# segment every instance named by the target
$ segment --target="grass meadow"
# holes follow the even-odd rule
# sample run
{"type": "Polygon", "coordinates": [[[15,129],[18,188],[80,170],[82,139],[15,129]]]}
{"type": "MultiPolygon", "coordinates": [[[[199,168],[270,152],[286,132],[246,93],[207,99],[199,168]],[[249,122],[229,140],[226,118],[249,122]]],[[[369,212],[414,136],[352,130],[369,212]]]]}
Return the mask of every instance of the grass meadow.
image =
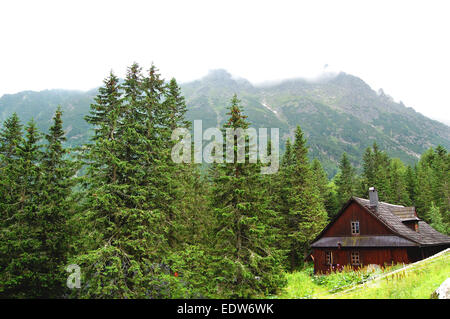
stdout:
{"type": "Polygon", "coordinates": [[[312,298],[323,299],[429,299],[431,295],[450,275],[450,251],[437,257],[429,259],[410,265],[394,265],[382,268],[374,267],[365,267],[356,271],[348,267],[339,272],[334,272],[327,275],[313,275],[313,267],[310,263],[300,271],[287,274],[288,284],[275,298],[290,299],[308,299],[312,298]]]}

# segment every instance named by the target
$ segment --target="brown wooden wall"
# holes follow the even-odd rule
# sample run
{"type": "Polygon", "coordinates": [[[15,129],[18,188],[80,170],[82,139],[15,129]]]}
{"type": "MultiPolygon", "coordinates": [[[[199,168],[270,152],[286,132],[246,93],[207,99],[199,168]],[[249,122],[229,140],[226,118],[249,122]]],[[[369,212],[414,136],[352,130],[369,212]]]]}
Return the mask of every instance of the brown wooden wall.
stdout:
{"type": "Polygon", "coordinates": [[[351,251],[359,251],[361,266],[366,266],[370,264],[376,264],[380,266],[390,265],[393,263],[408,263],[410,262],[406,248],[345,248],[339,249],[335,248],[331,249],[319,248],[315,248],[312,253],[314,260],[314,273],[326,273],[330,271],[330,265],[326,265],[326,251],[331,251],[333,255],[333,265],[336,267],[341,267],[344,265],[351,265],[351,251]]]}
{"type": "MultiPolygon", "coordinates": [[[[427,247],[411,247],[407,248],[403,247],[386,247],[372,248],[364,247],[320,248],[313,248],[312,255],[314,262],[314,273],[328,273],[331,269],[330,265],[326,265],[326,252],[329,251],[333,253],[333,261],[331,267],[340,268],[346,265],[351,265],[351,251],[358,251],[360,258],[360,266],[352,266],[356,268],[374,264],[382,266],[398,263],[407,263],[414,262],[432,255],[450,246],[446,245],[427,247]]],[[[362,236],[375,236],[392,235],[392,233],[385,225],[370,214],[356,202],[352,202],[345,210],[322,235],[321,237],[339,237],[362,236]],[[359,225],[360,231],[359,235],[352,235],[351,230],[351,221],[359,221],[359,225]]],[[[414,227],[414,222],[407,226],[414,227]]]]}
{"type": "Polygon", "coordinates": [[[351,231],[351,221],[359,220],[360,228],[360,236],[369,235],[391,235],[392,233],[388,228],[362,208],[360,205],[353,201],[347,208],[340,216],[322,236],[325,237],[352,236],[351,231]]]}

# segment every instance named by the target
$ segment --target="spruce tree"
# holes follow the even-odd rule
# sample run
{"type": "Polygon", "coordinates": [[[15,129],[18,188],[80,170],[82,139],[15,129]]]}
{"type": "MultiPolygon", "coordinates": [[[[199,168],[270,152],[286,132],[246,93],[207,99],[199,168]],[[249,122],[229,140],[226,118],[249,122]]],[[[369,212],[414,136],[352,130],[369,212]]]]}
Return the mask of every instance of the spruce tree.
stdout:
{"type": "MultiPolygon", "coordinates": [[[[170,178],[168,186],[162,186],[169,191],[168,194],[173,200],[174,205],[166,209],[166,222],[168,226],[168,233],[169,243],[172,249],[176,253],[187,244],[194,246],[201,251],[205,249],[205,245],[209,243],[210,228],[212,229],[213,217],[209,208],[207,200],[209,192],[208,184],[201,173],[200,164],[193,163],[192,158],[190,163],[175,164],[171,158],[166,161],[166,173],[170,178]]],[[[179,128],[190,129],[191,123],[184,118],[187,110],[184,98],[175,78],[172,78],[166,86],[163,103],[161,108],[164,112],[165,126],[168,134],[172,134],[173,130],[179,128]]],[[[170,151],[176,142],[170,139],[166,148],[170,151]]]]}
{"type": "Polygon", "coordinates": [[[291,198],[293,179],[293,166],[294,160],[292,150],[292,145],[290,139],[288,138],[285,145],[285,151],[281,159],[281,162],[278,173],[269,176],[273,181],[273,185],[271,185],[271,189],[272,193],[271,198],[272,206],[276,212],[278,212],[280,219],[279,223],[276,225],[280,238],[277,245],[283,253],[284,259],[284,269],[290,269],[290,265],[289,254],[291,250],[291,241],[289,236],[290,232],[289,230],[292,223],[292,217],[290,214],[290,210],[292,205],[291,198]]]}
{"type": "Polygon", "coordinates": [[[356,194],[356,190],[357,180],[356,171],[350,162],[346,153],[343,153],[342,157],[339,164],[339,168],[340,170],[338,174],[335,179],[335,181],[337,188],[337,194],[340,207],[346,202],[353,196],[356,194]]]}
{"type": "Polygon", "coordinates": [[[105,80],[105,86],[101,89],[95,103],[91,107],[91,115],[85,119],[97,128],[91,144],[86,145],[86,166],[84,213],[80,221],[90,225],[87,231],[92,239],[85,242],[85,251],[73,259],[73,263],[79,264],[84,270],[84,279],[87,283],[79,292],[78,296],[102,298],[153,298],[189,296],[192,291],[182,288],[184,282],[173,276],[172,262],[181,267],[179,259],[174,259],[185,225],[189,222],[180,217],[181,188],[185,180],[176,174],[183,172],[171,159],[171,130],[179,123],[184,121],[184,103],[174,80],[170,91],[154,65],[145,75],[138,63],[129,66],[124,83],[119,85],[112,75],[105,80]]]}
{"type": "Polygon", "coordinates": [[[432,170],[425,162],[419,161],[417,168],[417,173],[416,194],[415,203],[417,212],[419,217],[424,219],[429,222],[427,214],[431,207],[431,202],[433,202],[432,179],[432,170]]]}
{"type": "Polygon", "coordinates": [[[414,201],[419,215],[427,221],[431,222],[427,213],[431,210],[431,202],[434,202],[435,206],[439,207],[440,212],[443,217],[443,221],[447,226],[450,225],[450,217],[447,212],[450,210],[450,155],[445,148],[439,145],[436,149],[430,148],[422,155],[417,165],[415,197],[414,201]]]}
{"type": "Polygon", "coordinates": [[[310,243],[323,228],[327,221],[327,214],[324,208],[318,189],[312,180],[313,176],[310,167],[308,156],[308,149],[301,128],[298,126],[295,133],[295,142],[292,149],[293,161],[292,174],[293,172],[292,189],[289,201],[292,205],[289,212],[290,218],[288,229],[288,236],[290,244],[290,263],[291,269],[295,269],[298,265],[302,263],[308,252],[310,243]]]}
{"type": "Polygon", "coordinates": [[[21,141],[22,137],[22,125],[19,118],[15,112],[9,118],[4,121],[3,127],[0,131],[0,156],[3,156],[2,162],[12,158],[16,153],[16,148],[21,141]]]}
{"type": "Polygon", "coordinates": [[[375,187],[378,191],[378,196],[381,201],[389,201],[389,173],[388,168],[390,164],[390,158],[385,152],[380,150],[376,142],[374,142],[372,148],[373,149],[367,148],[363,156],[363,178],[362,187],[360,190],[361,194],[359,195],[367,198],[368,194],[368,187],[375,187]]]}
{"type": "Polygon", "coordinates": [[[433,172],[433,186],[434,201],[440,208],[442,214],[450,210],[450,155],[444,147],[439,144],[434,150],[434,156],[431,165],[433,172]]]}
{"type": "Polygon", "coordinates": [[[412,204],[408,193],[406,177],[406,170],[403,164],[400,159],[391,159],[390,164],[386,169],[388,172],[388,196],[386,199],[387,202],[400,205],[409,206],[412,204]]]}
{"type": "Polygon", "coordinates": [[[181,240],[176,235],[180,229],[179,220],[179,211],[176,204],[181,195],[181,185],[179,175],[184,172],[183,168],[172,161],[171,156],[171,150],[174,144],[171,138],[172,131],[179,126],[187,128],[188,124],[184,119],[186,107],[175,79],[167,86],[161,76],[158,69],[152,64],[143,83],[144,96],[142,113],[146,114],[145,118],[147,146],[144,156],[145,160],[146,180],[151,203],[153,212],[160,215],[162,225],[168,245],[166,254],[177,246],[181,240]]]}
{"type": "MultiPolygon", "coordinates": [[[[361,188],[362,193],[366,195],[367,197],[367,192],[369,187],[374,187],[375,183],[376,170],[373,153],[371,148],[367,147],[363,155],[363,169],[364,185],[362,189],[361,188]]],[[[374,142],[374,146],[376,145],[374,142]]]]}
{"type": "Polygon", "coordinates": [[[450,229],[449,231],[448,225],[445,224],[442,217],[440,212],[439,207],[435,206],[434,202],[431,202],[430,210],[429,210],[427,214],[428,218],[430,221],[430,226],[434,228],[436,230],[444,234],[449,234],[450,229]]]}
{"type": "Polygon", "coordinates": [[[6,267],[11,263],[11,257],[9,254],[8,239],[11,238],[10,230],[10,226],[16,222],[16,205],[20,199],[19,189],[21,181],[20,171],[18,166],[19,162],[17,155],[18,151],[18,147],[22,142],[22,126],[19,119],[15,113],[5,121],[0,132],[0,296],[5,297],[12,297],[11,292],[6,293],[7,285],[6,279],[3,283],[3,274],[7,273],[6,267]]]}
{"type": "Polygon", "coordinates": [[[191,123],[185,119],[187,108],[185,103],[185,99],[181,92],[181,90],[175,78],[172,78],[169,82],[167,86],[166,94],[164,103],[167,110],[168,115],[166,119],[168,123],[167,125],[171,130],[182,127],[186,128],[190,127],[191,123]]]}
{"type": "MultiPolygon", "coordinates": [[[[85,158],[87,167],[83,222],[91,226],[86,232],[90,234],[91,241],[86,244],[86,251],[75,257],[72,262],[81,266],[83,270],[85,285],[78,293],[83,297],[109,298],[114,297],[126,298],[133,297],[142,297],[146,293],[144,283],[147,277],[143,273],[144,260],[149,259],[156,254],[161,236],[157,231],[155,240],[154,232],[157,228],[153,222],[154,217],[146,200],[149,196],[146,191],[144,165],[141,155],[145,155],[142,148],[148,145],[144,139],[146,132],[143,110],[143,101],[142,76],[140,67],[135,63],[127,71],[127,76],[123,85],[119,85],[116,77],[112,73],[104,82],[105,86],[100,89],[95,103],[91,105],[91,115],[85,119],[95,126],[96,132],[91,144],[87,145],[85,158]]],[[[151,260],[146,266],[151,267],[151,260]]]]}
{"type": "Polygon", "coordinates": [[[26,136],[16,148],[16,157],[9,167],[8,180],[10,184],[9,189],[10,196],[3,204],[3,211],[8,221],[3,227],[0,240],[1,264],[0,280],[1,284],[0,293],[1,297],[16,298],[29,298],[48,297],[49,271],[47,267],[50,257],[46,254],[42,218],[39,209],[41,188],[42,184],[40,162],[43,155],[39,144],[41,137],[32,119],[25,128],[26,136]]]}
{"type": "Polygon", "coordinates": [[[5,121],[1,130],[0,131],[0,213],[0,227],[5,228],[10,220],[11,215],[13,212],[8,209],[8,205],[17,201],[17,190],[19,179],[16,168],[18,147],[22,142],[22,126],[16,113],[15,113],[5,121]]]}
{"type": "Polygon", "coordinates": [[[416,197],[416,187],[417,189],[416,182],[417,178],[416,177],[416,168],[412,168],[409,164],[406,169],[405,175],[406,191],[410,200],[411,205],[415,206],[417,204],[415,203],[416,197]]]}
{"type": "Polygon", "coordinates": [[[318,189],[329,218],[334,216],[340,208],[340,204],[338,200],[337,194],[334,183],[330,183],[320,161],[318,159],[314,159],[311,165],[312,172],[313,176],[313,181],[318,189]]]}
{"type": "MultiPolygon", "coordinates": [[[[61,107],[58,107],[53,118],[53,123],[45,137],[46,141],[40,166],[42,174],[42,183],[39,201],[39,211],[42,235],[42,253],[47,256],[45,280],[46,287],[48,287],[48,296],[58,297],[62,297],[65,286],[67,274],[65,268],[70,249],[72,237],[72,231],[69,222],[75,212],[76,203],[72,191],[76,183],[75,175],[80,166],[69,156],[70,150],[65,148],[63,144],[66,140],[62,125],[62,112],[61,107]]],[[[41,274],[41,278],[44,282],[44,274],[41,274]]]]}
{"type": "MultiPolygon", "coordinates": [[[[212,196],[212,207],[215,212],[217,220],[214,242],[214,247],[216,259],[216,274],[218,278],[218,294],[223,297],[241,297],[247,298],[272,293],[285,282],[280,268],[281,256],[275,242],[275,234],[271,219],[276,217],[276,213],[267,208],[267,198],[263,197],[260,186],[261,176],[258,163],[249,163],[248,152],[245,155],[245,162],[240,164],[236,161],[238,137],[234,136],[233,150],[235,158],[234,162],[217,164],[214,169],[212,196]]],[[[250,126],[235,94],[229,108],[229,118],[223,129],[245,129],[250,126]]],[[[246,138],[246,149],[248,150],[249,143],[255,143],[246,138]]]]}
{"type": "Polygon", "coordinates": [[[323,202],[325,203],[329,190],[328,187],[328,179],[326,174],[319,160],[318,159],[314,159],[311,164],[311,168],[313,179],[313,181],[318,189],[323,202]]]}
{"type": "Polygon", "coordinates": [[[94,99],[95,103],[91,104],[90,114],[85,117],[86,121],[93,125],[94,135],[93,139],[109,137],[112,141],[113,140],[119,125],[119,117],[122,110],[121,88],[118,77],[111,70],[109,76],[103,81],[104,86],[99,88],[97,96],[94,99]]]}

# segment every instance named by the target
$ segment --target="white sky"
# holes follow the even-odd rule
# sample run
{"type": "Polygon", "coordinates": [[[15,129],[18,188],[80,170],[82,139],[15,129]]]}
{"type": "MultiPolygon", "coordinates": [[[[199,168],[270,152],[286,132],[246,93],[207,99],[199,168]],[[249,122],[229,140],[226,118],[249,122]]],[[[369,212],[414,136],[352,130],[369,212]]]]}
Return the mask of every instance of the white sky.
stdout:
{"type": "Polygon", "coordinates": [[[322,72],[326,63],[333,70],[341,70],[360,77],[376,90],[382,88],[388,94],[425,115],[450,124],[450,103],[448,99],[450,66],[450,1],[360,1],[279,1],[213,1],[130,1],[81,1],[36,1],[0,0],[0,95],[25,90],[39,90],[57,88],[86,90],[98,86],[111,68],[121,77],[128,66],[135,61],[147,68],[154,62],[165,78],[175,76],[180,83],[202,77],[211,69],[224,68],[234,75],[246,78],[254,83],[285,78],[314,76],[322,72]]]}

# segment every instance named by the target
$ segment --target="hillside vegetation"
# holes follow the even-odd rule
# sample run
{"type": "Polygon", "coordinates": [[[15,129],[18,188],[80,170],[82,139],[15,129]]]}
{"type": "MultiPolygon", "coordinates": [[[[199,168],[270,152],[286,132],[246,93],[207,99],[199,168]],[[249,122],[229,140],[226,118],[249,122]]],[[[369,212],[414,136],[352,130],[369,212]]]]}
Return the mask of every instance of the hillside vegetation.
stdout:
{"type": "MultiPolygon", "coordinates": [[[[347,74],[329,75],[313,82],[301,79],[286,80],[276,84],[256,86],[244,79],[235,79],[226,70],[214,70],[201,79],[179,85],[186,99],[187,111],[186,116],[189,121],[203,119],[203,128],[214,127],[221,127],[225,121],[228,104],[234,93],[238,95],[253,127],[279,128],[282,149],[287,138],[293,139],[296,126],[300,125],[304,131],[310,148],[310,156],[320,160],[330,178],[338,171],[338,162],[342,153],[346,151],[352,164],[359,167],[364,150],[375,142],[392,157],[396,157],[408,164],[413,164],[426,149],[440,145],[450,149],[450,127],[428,118],[401,103],[397,103],[382,91],[375,92],[360,78],[347,74]]],[[[67,142],[71,146],[80,145],[87,142],[90,130],[83,117],[88,114],[90,105],[97,92],[97,89],[86,92],[54,90],[38,92],[25,91],[15,94],[5,95],[0,98],[0,123],[14,112],[25,122],[34,117],[40,130],[47,130],[52,116],[58,104],[62,106],[67,142]]]]}
{"type": "Polygon", "coordinates": [[[309,265],[302,270],[288,275],[288,284],[277,297],[286,299],[297,298],[355,299],[429,299],[434,291],[450,276],[450,249],[446,252],[410,265],[394,265],[383,269],[367,267],[357,271],[347,269],[327,275],[312,275],[313,265],[309,265]]]}
{"type": "MultiPolygon", "coordinates": [[[[122,82],[112,71],[105,80],[83,120],[75,105],[65,113],[60,106],[49,120],[41,114],[52,108],[40,107],[35,121],[26,121],[16,113],[33,109],[31,101],[13,109],[14,113],[3,122],[0,130],[0,298],[118,298],[122,299],[153,298],[250,298],[274,296],[290,282],[288,293],[301,297],[316,296],[316,289],[334,292],[378,273],[344,272],[329,276],[311,277],[310,272],[287,274],[302,268],[312,242],[351,196],[365,197],[370,186],[378,189],[380,201],[417,208],[417,215],[441,233],[450,234],[450,153],[441,145],[423,152],[416,166],[405,165],[399,158],[392,158],[375,143],[363,150],[361,174],[351,163],[346,152],[339,155],[339,173],[330,181],[318,159],[311,160],[306,133],[296,125],[294,139],[286,139],[284,154],[273,174],[261,174],[266,162],[249,160],[252,139],[231,138],[231,152],[224,152],[208,169],[189,160],[192,153],[187,136],[177,141],[172,138],[175,128],[184,128],[186,136],[192,123],[185,116],[188,109],[176,79],[165,82],[154,65],[147,71],[135,63],[128,67],[126,79],[122,82]],[[87,139],[89,131],[93,133],[89,141],[78,148],[67,147],[80,135],[87,139]],[[244,161],[237,160],[240,141],[244,142],[244,161]],[[180,144],[188,147],[182,149],[183,163],[177,160],[176,151],[180,144]],[[37,120],[49,126],[47,131],[40,131],[37,120]],[[85,121],[85,126],[73,124],[70,119],[85,121]],[[84,127],[85,131],[71,134],[84,127]]],[[[228,104],[221,138],[226,139],[226,129],[244,130],[257,118],[256,109],[243,107],[238,95],[233,95],[228,104]]],[[[246,85],[251,92],[257,90],[245,82],[228,79],[231,85],[246,85]]],[[[267,111],[275,115],[273,105],[266,101],[267,111]]],[[[83,93],[73,93],[79,100],[82,106],[83,93]]],[[[270,155],[270,164],[279,159],[270,155]]],[[[56,99],[57,92],[47,92],[56,99]]]]}

